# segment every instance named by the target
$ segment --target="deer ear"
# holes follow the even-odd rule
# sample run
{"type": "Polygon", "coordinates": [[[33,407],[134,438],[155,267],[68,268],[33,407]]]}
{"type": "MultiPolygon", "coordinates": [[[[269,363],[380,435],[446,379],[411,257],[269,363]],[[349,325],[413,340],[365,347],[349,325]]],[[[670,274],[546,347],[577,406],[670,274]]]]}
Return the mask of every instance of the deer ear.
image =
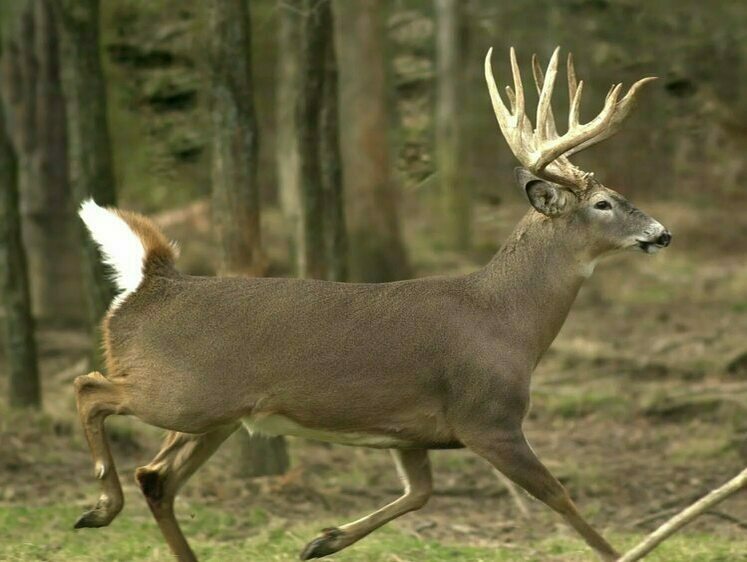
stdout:
{"type": "Polygon", "coordinates": [[[561,215],[569,210],[575,198],[574,194],[568,189],[560,185],[540,178],[523,168],[517,167],[515,170],[515,179],[530,203],[538,212],[550,217],[555,217],[561,215]]]}

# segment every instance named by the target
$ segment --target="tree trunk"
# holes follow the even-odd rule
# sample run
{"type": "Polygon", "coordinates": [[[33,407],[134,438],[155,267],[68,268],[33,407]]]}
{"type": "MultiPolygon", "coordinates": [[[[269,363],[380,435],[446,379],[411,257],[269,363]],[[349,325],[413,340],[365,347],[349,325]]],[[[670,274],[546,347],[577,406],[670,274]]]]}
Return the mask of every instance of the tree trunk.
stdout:
{"type": "Polygon", "coordinates": [[[347,250],[338,131],[337,71],[334,50],[332,8],[330,0],[320,1],[295,0],[280,3],[280,32],[277,92],[277,161],[281,201],[286,219],[291,223],[292,239],[291,246],[297,274],[304,277],[343,280],[347,279],[347,250]]]}
{"type": "Polygon", "coordinates": [[[326,41],[324,67],[324,87],[321,114],[321,123],[320,156],[322,171],[322,184],[324,192],[324,216],[328,278],[335,281],[346,281],[348,277],[347,231],[346,226],[342,178],[342,165],[339,142],[338,93],[338,76],[333,29],[334,25],[331,0],[326,0],[320,7],[326,41]]]}
{"type": "Polygon", "coordinates": [[[471,197],[468,183],[464,179],[461,139],[462,102],[459,93],[464,84],[463,30],[462,19],[462,3],[458,0],[436,0],[436,9],[437,31],[436,35],[437,83],[435,126],[435,151],[440,191],[440,213],[445,229],[446,242],[449,247],[459,250],[467,250],[471,242],[471,197]]]}
{"type": "Polygon", "coordinates": [[[251,53],[248,9],[243,0],[212,0],[210,14],[210,65],[212,73],[211,92],[211,111],[213,131],[212,156],[212,199],[214,227],[221,254],[222,274],[259,276],[265,273],[267,264],[261,249],[260,228],[259,186],[256,179],[259,142],[257,121],[254,109],[251,70],[251,53]]]}
{"type": "Polygon", "coordinates": [[[29,249],[29,269],[33,302],[37,317],[55,324],[81,321],[85,319],[81,271],[80,246],[68,176],[67,146],[65,108],[60,77],[58,37],[48,0],[35,0],[36,43],[35,50],[38,62],[38,73],[36,87],[36,112],[37,144],[34,162],[36,183],[20,193],[24,222],[24,239],[29,249]]]}
{"type": "Polygon", "coordinates": [[[303,0],[302,7],[304,14],[303,39],[301,45],[300,82],[297,97],[296,120],[300,167],[301,216],[303,236],[303,254],[300,260],[300,275],[309,278],[323,279],[327,277],[327,267],[325,252],[324,203],[323,198],[322,169],[320,160],[321,114],[324,91],[324,73],[325,54],[329,28],[325,28],[325,23],[331,23],[323,15],[324,8],[329,9],[329,3],[324,0],[303,0]]]}
{"type": "Polygon", "coordinates": [[[41,391],[37,363],[34,327],[28,283],[26,259],[22,239],[19,208],[17,162],[13,148],[6,132],[3,103],[0,103],[0,269],[2,273],[2,295],[6,318],[6,334],[9,375],[8,399],[11,407],[41,407],[41,391]]]}
{"type": "Polygon", "coordinates": [[[334,4],[336,50],[340,76],[340,94],[341,142],[346,212],[348,223],[351,278],[358,281],[387,281],[407,276],[409,269],[398,220],[398,193],[392,177],[389,151],[386,71],[384,53],[383,3],[376,0],[336,0],[334,4]]]}
{"type": "Polygon", "coordinates": [[[11,33],[2,72],[4,89],[9,109],[8,132],[13,140],[19,163],[19,187],[23,234],[28,253],[29,278],[35,317],[45,322],[62,323],[84,320],[83,293],[80,280],[80,264],[79,241],[76,231],[67,175],[67,146],[64,101],[60,85],[58,41],[48,0],[30,0],[23,3],[11,33]]]}
{"type": "MultiPolygon", "coordinates": [[[[221,255],[221,275],[262,275],[266,270],[266,260],[261,249],[259,187],[257,183],[258,128],[254,109],[251,67],[250,14],[244,0],[210,0],[209,48],[211,76],[212,157],[212,180],[213,220],[221,255]]],[[[283,473],[288,468],[288,456],[284,438],[252,438],[241,432],[241,453],[240,472],[248,477],[283,473]]]]}
{"type": "Polygon", "coordinates": [[[296,100],[299,90],[300,50],[297,46],[301,43],[303,16],[302,0],[278,0],[279,26],[277,57],[276,108],[276,161],[279,196],[282,211],[291,233],[289,237],[292,261],[296,274],[300,275],[303,268],[302,259],[305,254],[303,228],[301,219],[299,153],[296,125],[296,100]]]}
{"type": "MultiPolygon", "coordinates": [[[[78,204],[88,198],[92,198],[100,205],[115,206],[115,182],[107,117],[107,99],[104,78],[99,55],[99,0],[50,0],[60,34],[62,55],[61,59],[62,81],[66,105],[70,183],[74,199],[78,204]]],[[[100,368],[102,364],[100,338],[100,323],[114,295],[114,290],[94,244],[80,223],[79,230],[84,241],[83,268],[90,323],[94,341],[92,351],[94,368],[100,368]]]]}

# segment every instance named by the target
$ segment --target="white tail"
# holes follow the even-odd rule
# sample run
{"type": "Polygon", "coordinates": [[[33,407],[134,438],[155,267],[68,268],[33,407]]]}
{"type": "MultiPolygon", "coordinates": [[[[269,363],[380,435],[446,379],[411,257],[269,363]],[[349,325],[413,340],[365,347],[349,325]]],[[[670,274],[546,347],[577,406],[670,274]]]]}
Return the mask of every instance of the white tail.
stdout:
{"type": "Polygon", "coordinates": [[[112,268],[114,272],[113,279],[118,289],[122,291],[117,298],[118,302],[123,300],[126,295],[136,291],[143,279],[143,268],[146,254],[144,246],[140,238],[122,217],[115,212],[97,205],[91,198],[82,203],[79,214],[94,240],[100,248],[104,258],[104,262],[112,268]]]}

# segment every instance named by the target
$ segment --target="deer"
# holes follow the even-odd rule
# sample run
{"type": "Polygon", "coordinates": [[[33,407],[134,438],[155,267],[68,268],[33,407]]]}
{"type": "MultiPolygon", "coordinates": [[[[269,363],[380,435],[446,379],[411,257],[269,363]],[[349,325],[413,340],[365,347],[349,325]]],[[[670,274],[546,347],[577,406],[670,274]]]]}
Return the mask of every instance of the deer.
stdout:
{"type": "Polygon", "coordinates": [[[602,257],[629,250],[652,254],[671,244],[671,232],[571,161],[569,157],[613,135],[630,112],[642,87],[654,78],[641,78],[621,97],[622,83],[611,87],[600,113],[586,124],[578,121],[583,82],[577,79],[571,54],[566,61],[570,103],[567,132],[559,135],[550,103],[558,70],[559,49],[555,49],[544,73],[535,56],[531,63],[539,99],[534,127],[525,112],[525,95],[514,48],[509,49],[514,88],[507,86],[508,107],[499,93],[491,66],[492,47],[485,56],[485,76],[498,127],[520,165],[513,175],[530,208],[489,264],[468,274],[422,278],[378,284],[346,283],[294,278],[195,277],[176,270],[176,249],[154,223],[141,215],[84,201],[79,214],[113,273],[119,292],[101,323],[106,375],[96,370],[73,380],[77,407],[102,492],[96,505],[79,517],[74,528],[107,526],[123,508],[123,493],[107,439],[104,421],[111,415],[128,415],[168,431],[162,447],[150,464],[137,469],[134,476],[172,553],[182,562],[197,560],[175,517],[174,498],[190,476],[240,427],[262,434],[295,436],[340,444],[390,450],[405,491],[398,499],[355,521],[322,531],[299,554],[302,560],[324,557],[346,548],[388,522],[425,505],[433,489],[429,450],[469,448],[523,489],[558,513],[604,561],[616,560],[618,553],[583,517],[562,484],[541,463],[524,434],[523,423],[530,407],[530,376],[562,326],[579,291],[602,257]]]}

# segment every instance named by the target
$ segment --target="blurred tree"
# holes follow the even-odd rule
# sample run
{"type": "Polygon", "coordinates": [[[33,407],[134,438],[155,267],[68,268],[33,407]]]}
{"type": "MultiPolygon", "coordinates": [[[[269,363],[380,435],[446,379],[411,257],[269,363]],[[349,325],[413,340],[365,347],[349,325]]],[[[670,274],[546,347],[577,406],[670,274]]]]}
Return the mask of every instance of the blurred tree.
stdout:
{"type": "Polygon", "coordinates": [[[324,208],[322,178],[322,169],[320,159],[320,121],[324,90],[324,67],[327,35],[332,29],[326,28],[322,13],[325,7],[329,11],[329,2],[325,0],[304,0],[301,5],[304,15],[304,22],[300,54],[300,81],[297,95],[296,122],[300,168],[300,194],[303,243],[299,245],[299,274],[304,277],[324,279],[327,275],[324,234],[324,208]]]}
{"type": "MultiPolygon", "coordinates": [[[[221,273],[225,275],[263,275],[268,263],[261,249],[259,187],[256,180],[258,148],[258,130],[253,98],[251,64],[250,12],[245,0],[211,0],[209,7],[209,61],[212,74],[210,88],[212,131],[212,189],[213,221],[217,238],[221,251],[221,273]]],[[[287,470],[289,461],[285,441],[282,437],[273,438],[243,435],[240,470],[246,477],[281,473],[287,470]]]]}
{"type": "Polygon", "coordinates": [[[347,246],[344,213],[338,127],[337,67],[334,49],[332,8],[330,0],[312,1],[280,1],[276,111],[276,156],[281,204],[286,219],[291,225],[291,244],[294,263],[298,274],[307,277],[343,280],[347,278],[347,246]]]}
{"type": "Polygon", "coordinates": [[[296,99],[300,89],[299,77],[300,51],[298,47],[301,43],[303,19],[303,0],[278,0],[279,28],[277,43],[276,111],[275,118],[275,153],[280,205],[285,219],[290,226],[290,244],[293,264],[298,275],[302,271],[301,258],[305,253],[303,246],[304,239],[301,212],[299,178],[300,178],[298,144],[296,125],[296,99]]]}
{"type": "Polygon", "coordinates": [[[340,76],[340,97],[341,145],[350,251],[350,275],[353,280],[375,282],[391,280],[408,276],[410,270],[400,231],[398,216],[399,197],[392,175],[389,150],[389,117],[387,107],[388,96],[384,55],[383,3],[376,0],[361,0],[356,2],[334,0],[336,50],[340,76]]]}
{"type": "MultiPolygon", "coordinates": [[[[115,206],[115,182],[107,117],[107,95],[99,53],[99,0],[50,0],[61,41],[61,65],[67,127],[70,182],[74,199],[79,203],[91,197],[100,205],[115,206]]],[[[92,346],[93,366],[97,369],[102,367],[100,323],[114,296],[114,290],[94,244],[81,225],[79,228],[84,241],[84,256],[83,263],[90,322],[94,342],[92,346]]]]}
{"type": "Polygon", "coordinates": [[[305,277],[342,280],[346,277],[346,237],[343,206],[337,111],[337,77],[333,37],[333,20],[330,0],[305,0],[302,6],[304,17],[303,39],[301,43],[300,82],[298,90],[296,119],[300,170],[301,219],[303,240],[297,246],[302,249],[299,261],[299,273],[305,277]]]}
{"type": "Polygon", "coordinates": [[[58,39],[48,0],[26,0],[21,8],[16,21],[6,27],[7,47],[2,70],[4,91],[9,108],[8,127],[19,161],[19,187],[24,241],[28,250],[28,265],[35,316],[46,321],[59,322],[83,320],[83,295],[80,278],[81,264],[67,173],[67,146],[64,101],[60,85],[58,39]]]}
{"type": "Polygon", "coordinates": [[[339,122],[338,73],[335,49],[333,16],[331,0],[326,0],[320,5],[321,29],[326,39],[323,72],[323,95],[321,111],[320,154],[322,173],[326,251],[328,258],[328,278],[337,281],[346,281],[348,277],[348,245],[343,190],[342,165],[339,141],[339,122]]]}
{"type": "MultiPolygon", "coordinates": [[[[34,328],[28,284],[26,260],[22,239],[19,211],[18,180],[16,156],[6,129],[4,104],[0,103],[0,268],[2,272],[1,294],[5,311],[7,350],[9,369],[8,399],[11,407],[41,407],[41,391],[37,364],[34,328]]],[[[0,46],[0,57],[3,50],[0,46]]]]}
{"type": "Polygon", "coordinates": [[[252,92],[250,33],[248,8],[243,0],[230,0],[223,2],[215,0],[210,5],[210,45],[209,62],[212,75],[210,90],[213,137],[212,144],[212,201],[214,226],[221,253],[222,274],[260,276],[266,272],[268,262],[261,249],[259,187],[256,180],[259,137],[252,92]]]}
{"type": "Polygon", "coordinates": [[[464,101],[460,95],[464,88],[464,69],[465,65],[463,44],[465,32],[463,2],[456,0],[436,0],[436,50],[437,70],[436,74],[435,157],[440,188],[440,213],[444,227],[447,245],[458,250],[467,250],[471,243],[471,196],[469,182],[465,181],[464,160],[462,156],[462,109],[464,101]]]}

